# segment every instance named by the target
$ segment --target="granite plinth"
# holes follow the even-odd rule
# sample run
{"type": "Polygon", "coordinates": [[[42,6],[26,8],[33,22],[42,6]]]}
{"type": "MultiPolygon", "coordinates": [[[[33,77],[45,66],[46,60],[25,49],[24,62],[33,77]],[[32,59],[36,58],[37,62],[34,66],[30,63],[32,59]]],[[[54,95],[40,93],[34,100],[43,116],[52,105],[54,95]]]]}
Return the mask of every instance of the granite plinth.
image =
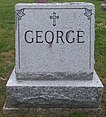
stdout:
{"type": "Polygon", "coordinates": [[[33,107],[38,108],[58,108],[56,107],[61,108],[98,108],[101,100],[103,90],[103,86],[96,73],[94,72],[93,80],[83,81],[77,80],[73,81],[69,80],[64,80],[58,81],[60,80],[51,81],[43,80],[27,81],[17,80],[16,77],[15,70],[14,70],[10,77],[10,78],[7,84],[7,97],[8,103],[7,107],[24,108],[29,108],[33,107]]]}
{"type": "MultiPolygon", "coordinates": [[[[35,115],[43,116],[47,116],[47,115],[49,116],[50,114],[50,117],[64,117],[68,116],[72,113],[76,112],[83,113],[81,112],[87,113],[91,115],[93,114],[97,114],[101,112],[103,110],[99,107],[100,108],[18,108],[10,107],[6,107],[6,105],[4,105],[3,110],[4,113],[7,114],[15,116],[15,115],[18,116],[19,116],[19,113],[23,113],[21,112],[26,113],[24,114],[28,117],[32,117],[33,116],[35,117],[35,115]]],[[[8,104],[8,103],[9,102],[5,103],[8,104]]]]}

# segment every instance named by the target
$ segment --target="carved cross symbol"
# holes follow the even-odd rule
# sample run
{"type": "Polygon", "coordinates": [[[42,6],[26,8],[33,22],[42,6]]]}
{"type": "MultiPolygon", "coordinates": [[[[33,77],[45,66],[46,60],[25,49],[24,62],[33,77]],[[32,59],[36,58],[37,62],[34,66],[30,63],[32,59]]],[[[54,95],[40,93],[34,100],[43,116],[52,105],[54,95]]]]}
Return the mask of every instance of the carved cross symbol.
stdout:
{"type": "Polygon", "coordinates": [[[50,19],[53,19],[53,26],[56,26],[56,19],[59,19],[59,17],[58,15],[57,17],[55,12],[53,12],[53,16],[50,16],[50,19]]]}

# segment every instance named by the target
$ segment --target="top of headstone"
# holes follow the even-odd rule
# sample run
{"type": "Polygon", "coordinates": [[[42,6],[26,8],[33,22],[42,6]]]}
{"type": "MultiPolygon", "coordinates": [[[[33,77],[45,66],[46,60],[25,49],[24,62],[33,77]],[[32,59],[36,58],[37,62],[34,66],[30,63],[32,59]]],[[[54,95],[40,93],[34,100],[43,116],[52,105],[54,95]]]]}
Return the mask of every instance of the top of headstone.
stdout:
{"type": "Polygon", "coordinates": [[[19,8],[19,10],[22,6],[22,8],[25,7],[31,7],[32,8],[37,6],[37,7],[43,6],[52,8],[55,4],[55,8],[57,6],[58,8],[60,4],[62,6],[63,4],[63,7],[67,7],[66,6],[70,8],[71,7],[75,7],[75,6],[79,7],[79,8],[83,6],[83,7],[87,8],[87,6],[90,8],[94,7],[94,4],[90,3],[82,2],[67,2],[63,3],[42,3],[44,4],[40,3],[20,3],[16,4],[16,9],[19,8]],[[38,5],[39,5],[40,6],[38,6],[38,5]]]}

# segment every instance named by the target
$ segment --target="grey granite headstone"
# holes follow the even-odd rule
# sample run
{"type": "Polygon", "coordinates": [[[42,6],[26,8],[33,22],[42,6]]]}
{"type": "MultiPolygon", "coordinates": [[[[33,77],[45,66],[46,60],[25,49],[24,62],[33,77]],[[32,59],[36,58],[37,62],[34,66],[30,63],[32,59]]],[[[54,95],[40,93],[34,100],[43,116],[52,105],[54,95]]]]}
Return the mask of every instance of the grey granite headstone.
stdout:
{"type": "Polygon", "coordinates": [[[56,110],[60,109],[65,112],[72,109],[72,108],[77,109],[99,109],[103,90],[103,86],[99,78],[94,69],[94,40],[95,36],[94,29],[94,24],[95,20],[94,16],[95,14],[94,5],[90,3],[50,3],[52,4],[46,3],[48,4],[17,4],[16,7],[16,64],[15,68],[12,73],[8,82],[7,83],[7,98],[6,103],[3,109],[5,113],[16,111],[20,109],[28,109],[28,113],[30,108],[37,110],[47,109],[52,108],[51,110],[56,110]]]}
{"type": "Polygon", "coordinates": [[[94,9],[94,5],[89,3],[65,3],[51,4],[47,3],[49,4],[17,4],[16,7],[16,62],[16,71],[17,79],[22,79],[26,80],[31,79],[43,80],[48,79],[46,80],[63,79],[61,80],[67,79],[71,80],[75,79],[82,80],[82,79],[86,80],[91,79],[93,78],[94,66],[94,35],[95,37],[94,30],[94,17],[95,13],[94,9]]]}
{"type": "Polygon", "coordinates": [[[105,12],[106,10],[106,3],[102,4],[101,5],[102,8],[105,12]]]}
{"type": "Polygon", "coordinates": [[[105,11],[106,11],[106,0],[103,1],[105,2],[101,4],[102,9],[105,11]]]}

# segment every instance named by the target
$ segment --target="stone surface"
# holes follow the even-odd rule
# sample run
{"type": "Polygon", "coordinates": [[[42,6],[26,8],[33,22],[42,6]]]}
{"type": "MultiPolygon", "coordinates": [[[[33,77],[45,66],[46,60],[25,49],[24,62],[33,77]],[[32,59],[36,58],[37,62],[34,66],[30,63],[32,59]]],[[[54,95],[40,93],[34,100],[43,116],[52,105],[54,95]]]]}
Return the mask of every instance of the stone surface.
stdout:
{"type": "Polygon", "coordinates": [[[101,5],[102,9],[106,11],[106,3],[102,4],[101,5]]]}
{"type": "Polygon", "coordinates": [[[15,70],[14,70],[7,84],[7,94],[8,106],[6,107],[25,108],[35,107],[38,108],[44,108],[48,107],[52,108],[56,107],[61,108],[98,108],[100,103],[101,98],[103,89],[103,86],[96,73],[94,71],[93,79],[91,80],[85,81],[75,80],[77,81],[65,80],[58,80],[50,81],[46,80],[42,81],[38,80],[34,81],[18,81],[16,78],[15,70]]]}
{"type": "Polygon", "coordinates": [[[14,69],[6,86],[7,88],[7,97],[6,102],[4,108],[4,112],[7,113],[17,111],[19,110],[23,112],[27,110],[28,113],[32,109],[37,112],[37,111],[41,112],[49,112],[47,111],[58,113],[57,111],[64,113],[67,113],[75,109],[76,111],[80,110],[96,110],[100,109],[100,103],[102,96],[103,86],[99,78],[94,70],[94,18],[95,11],[94,10],[94,5],[89,3],[68,3],[42,4],[17,4],[16,7],[16,65],[14,69]]]}
{"type": "Polygon", "coordinates": [[[17,73],[16,75],[18,78],[18,80],[71,80],[69,79],[74,80],[91,80],[93,76],[93,72],[86,74],[88,73],[75,73],[73,74],[69,72],[58,72],[48,73],[44,72],[46,73],[17,73]]]}
{"type": "Polygon", "coordinates": [[[103,110],[99,107],[100,108],[19,108],[11,107],[7,107],[8,103],[7,101],[3,108],[3,112],[6,114],[10,114],[11,115],[16,116],[18,115],[19,117],[19,113],[23,113],[21,112],[25,113],[25,115],[29,117],[31,116],[35,116],[35,114],[38,114],[40,116],[45,116],[49,115],[48,116],[50,115],[50,117],[57,117],[68,116],[72,113],[76,112],[79,113],[77,112],[83,113],[87,113],[91,115],[92,114],[98,114],[103,110]]]}
{"type": "Polygon", "coordinates": [[[62,79],[63,81],[66,77],[66,79],[89,80],[93,78],[94,56],[94,36],[95,38],[94,29],[94,16],[95,14],[94,5],[90,3],[54,3],[40,4],[33,3],[35,4],[17,4],[16,7],[16,71],[17,79],[21,80],[22,79],[26,80],[30,79],[42,80],[46,79],[47,80],[62,79]]]}

